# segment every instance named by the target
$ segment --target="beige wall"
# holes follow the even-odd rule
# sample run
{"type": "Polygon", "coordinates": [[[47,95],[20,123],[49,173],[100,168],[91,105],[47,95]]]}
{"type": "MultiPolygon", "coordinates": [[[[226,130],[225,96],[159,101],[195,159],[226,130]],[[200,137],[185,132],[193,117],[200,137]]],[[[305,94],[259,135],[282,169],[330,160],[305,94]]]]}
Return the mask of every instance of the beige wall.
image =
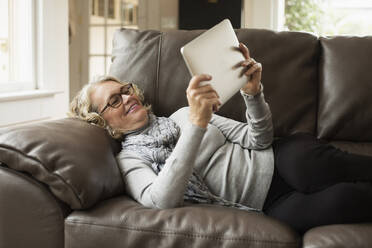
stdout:
{"type": "Polygon", "coordinates": [[[70,64],[69,65],[70,73],[69,77],[70,81],[70,86],[69,99],[71,100],[82,87],[82,86],[88,82],[89,78],[88,72],[89,36],[89,31],[88,27],[89,23],[89,0],[69,0],[70,24],[73,32],[70,38],[69,49],[70,64]]]}
{"type": "Polygon", "coordinates": [[[172,0],[160,0],[160,29],[162,30],[177,29],[178,27],[178,1],[172,0]]]}
{"type": "Polygon", "coordinates": [[[143,30],[145,29],[164,30],[162,31],[173,29],[177,29],[178,25],[178,1],[174,0],[139,0],[139,29],[143,30]]]}

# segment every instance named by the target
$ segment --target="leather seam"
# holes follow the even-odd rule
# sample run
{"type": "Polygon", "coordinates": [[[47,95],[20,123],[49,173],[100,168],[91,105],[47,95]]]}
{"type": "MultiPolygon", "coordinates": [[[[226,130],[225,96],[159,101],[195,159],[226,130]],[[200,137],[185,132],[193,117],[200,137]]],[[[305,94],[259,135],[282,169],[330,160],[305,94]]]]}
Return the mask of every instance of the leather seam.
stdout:
{"type": "Polygon", "coordinates": [[[155,90],[155,106],[158,106],[159,104],[159,86],[160,64],[161,50],[163,35],[163,33],[160,33],[159,40],[158,50],[157,63],[156,79],[155,90]]]}
{"type": "Polygon", "coordinates": [[[257,240],[246,238],[225,238],[200,234],[188,233],[184,233],[171,230],[167,231],[160,231],[152,229],[142,229],[137,227],[129,226],[123,226],[117,227],[106,225],[80,222],[70,221],[66,220],[66,224],[77,224],[82,225],[97,226],[105,228],[123,229],[132,231],[145,232],[153,233],[166,236],[169,235],[178,235],[183,236],[189,238],[199,238],[215,240],[224,241],[224,240],[229,241],[237,241],[250,243],[254,242],[255,243],[265,243],[269,244],[274,243],[282,245],[292,245],[296,247],[297,247],[298,243],[299,242],[293,242],[273,241],[257,240]]]}
{"type": "Polygon", "coordinates": [[[319,109],[320,101],[320,93],[321,81],[320,83],[321,75],[320,75],[323,71],[323,66],[321,69],[322,63],[322,57],[324,52],[323,50],[322,43],[320,38],[317,39],[318,54],[317,61],[316,59],[317,64],[316,68],[317,72],[316,74],[317,78],[317,82],[316,87],[317,85],[316,94],[316,105],[315,124],[315,128],[314,132],[316,137],[319,137],[319,121],[320,107],[319,109]]]}
{"type": "MultiPolygon", "coordinates": [[[[74,187],[68,183],[66,181],[62,176],[53,172],[48,168],[38,159],[29,155],[28,155],[21,151],[13,147],[1,144],[0,143],[0,148],[8,149],[14,152],[18,153],[26,158],[30,159],[31,160],[40,164],[43,169],[47,171],[49,174],[54,176],[60,179],[62,182],[64,184],[70,188],[72,192],[78,200],[81,208],[83,205],[80,198],[77,193],[74,187]]],[[[8,167],[16,171],[18,171],[18,170],[11,167],[8,167]]],[[[39,181],[41,181],[39,179],[35,178],[36,179],[39,181]]],[[[20,170],[23,171],[28,172],[25,170],[20,170]]],[[[6,163],[3,161],[4,164],[8,164],[6,163]]],[[[48,185],[49,186],[47,183],[43,182],[44,183],[48,185]]]]}

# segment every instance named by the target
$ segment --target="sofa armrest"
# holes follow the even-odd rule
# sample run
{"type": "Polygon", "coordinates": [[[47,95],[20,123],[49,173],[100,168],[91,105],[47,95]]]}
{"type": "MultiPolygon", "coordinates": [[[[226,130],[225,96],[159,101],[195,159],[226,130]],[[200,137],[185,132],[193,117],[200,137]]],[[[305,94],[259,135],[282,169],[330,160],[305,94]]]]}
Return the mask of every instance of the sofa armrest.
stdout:
{"type": "Polygon", "coordinates": [[[50,248],[48,247],[60,248],[64,248],[64,219],[71,211],[68,207],[53,196],[46,186],[38,182],[25,174],[13,170],[4,166],[0,166],[0,247],[17,247],[21,248],[25,247],[30,248],[34,247],[41,248],[50,248]]]}
{"type": "Polygon", "coordinates": [[[317,247],[328,248],[345,248],[354,247],[367,248],[372,247],[372,223],[361,223],[359,224],[342,224],[322,226],[314,228],[305,233],[303,240],[303,248],[313,248],[317,247]]]}
{"type": "Polygon", "coordinates": [[[0,129],[0,161],[15,171],[26,173],[40,182],[48,186],[51,192],[59,199],[74,209],[81,209],[88,208],[100,201],[114,196],[123,193],[124,188],[120,172],[115,159],[115,154],[120,146],[101,128],[73,118],[67,118],[58,120],[48,121],[22,126],[0,129]]]}

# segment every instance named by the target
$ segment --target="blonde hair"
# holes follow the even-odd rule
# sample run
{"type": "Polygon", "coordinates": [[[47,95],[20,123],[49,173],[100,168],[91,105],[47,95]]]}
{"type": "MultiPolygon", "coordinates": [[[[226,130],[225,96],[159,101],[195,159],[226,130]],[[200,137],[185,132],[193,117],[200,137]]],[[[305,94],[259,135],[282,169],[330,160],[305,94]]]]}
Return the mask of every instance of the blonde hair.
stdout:
{"type": "MultiPolygon", "coordinates": [[[[85,85],[77,94],[70,103],[69,112],[66,114],[70,117],[77,118],[85,121],[91,124],[96,125],[102,128],[106,129],[111,136],[116,139],[120,139],[123,135],[125,130],[115,129],[108,125],[104,118],[98,113],[98,107],[93,104],[91,97],[91,95],[95,87],[99,84],[111,81],[116,82],[124,85],[129,83],[127,82],[123,82],[116,78],[112,76],[105,76],[107,75],[99,77],[90,83],[85,85]]],[[[149,113],[151,110],[151,105],[144,104],[144,97],[143,92],[139,89],[137,85],[133,84],[134,92],[138,97],[149,113]]]]}

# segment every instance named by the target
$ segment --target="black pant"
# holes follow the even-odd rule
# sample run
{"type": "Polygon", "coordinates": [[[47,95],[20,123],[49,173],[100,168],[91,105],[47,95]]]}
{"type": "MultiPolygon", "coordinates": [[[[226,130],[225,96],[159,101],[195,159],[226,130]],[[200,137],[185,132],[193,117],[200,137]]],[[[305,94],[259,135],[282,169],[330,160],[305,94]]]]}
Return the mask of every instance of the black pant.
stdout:
{"type": "Polygon", "coordinates": [[[275,141],[273,145],[275,160],[274,175],[264,207],[264,212],[268,215],[283,221],[287,223],[299,232],[303,233],[313,227],[322,225],[348,223],[372,222],[372,157],[353,154],[340,150],[308,134],[299,133],[275,141]]]}

